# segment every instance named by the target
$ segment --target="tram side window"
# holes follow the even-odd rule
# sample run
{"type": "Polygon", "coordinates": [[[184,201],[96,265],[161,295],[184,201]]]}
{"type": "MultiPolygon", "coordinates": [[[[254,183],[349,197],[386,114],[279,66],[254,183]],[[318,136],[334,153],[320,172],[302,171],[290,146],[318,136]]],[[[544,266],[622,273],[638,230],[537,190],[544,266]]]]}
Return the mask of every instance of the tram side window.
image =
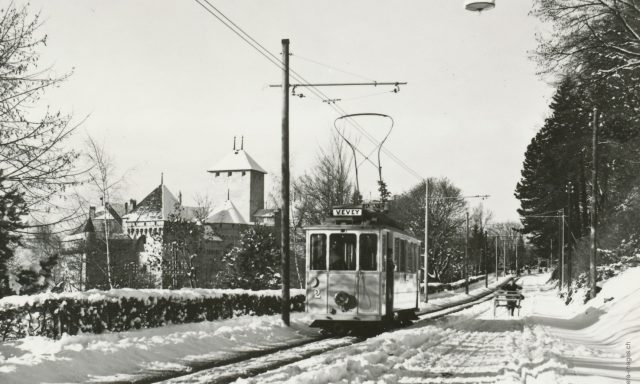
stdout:
{"type": "Polygon", "coordinates": [[[395,271],[399,272],[400,270],[399,258],[400,256],[400,239],[395,237],[394,241],[393,260],[395,271]]]}
{"type": "Polygon", "coordinates": [[[326,270],[326,234],[312,234],[310,237],[310,270],[326,270]]]}
{"type": "Polygon", "coordinates": [[[329,270],[355,270],[356,266],[356,247],[357,239],[355,234],[330,234],[330,249],[329,270]]]}
{"type": "Polygon", "coordinates": [[[360,253],[360,270],[365,271],[377,271],[377,235],[373,234],[361,234],[360,237],[359,251],[360,253]]]}
{"type": "Polygon", "coordinates": [[[398,261],[399,263],[397,271],[402,272],[406,272],[407,260],[407,244],[406,240],[400,240],[399,249],[400,253],[398,256],[398,261]]]}
{"type": "Polygon", "coordinates": [[[386,271],[387,256],[388,252],[387,245],[387,240],[388,234],[383,232],[382,239],[382,259],[382,271],[386,271]]]}
{"type": "Polygon", "coordinates": [[[407,272],[409,273],[415,273],[415,244],[410,243],[409,242],[408,247],[407,272]]]}

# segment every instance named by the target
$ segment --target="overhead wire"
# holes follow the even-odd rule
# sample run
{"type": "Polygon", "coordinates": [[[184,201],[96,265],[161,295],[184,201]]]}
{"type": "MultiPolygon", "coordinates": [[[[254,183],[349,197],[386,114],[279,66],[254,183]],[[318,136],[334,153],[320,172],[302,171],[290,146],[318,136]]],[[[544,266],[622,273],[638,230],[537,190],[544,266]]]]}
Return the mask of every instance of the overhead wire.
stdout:
{"type": "Polygon", "coordinates": [[[343,70],[334,66],[328,65],[315,60],[304,57],[298,54],[292,54],[292,56],[294,56],[305,61],[313,63],[317,65],[321,66],[340,72],[357,77],[361,79],[373,82],[376,82],[376,80],[357,74],[349,71],[343,70]]]}
{"type": "MultiPolygon", "coordinates": [[[[284,70],[284,65],[279,57],[272,53],[228,17],[208,0],[194,0],[199,5],[264,57],[270,62],[275,65],[281,70],[284,70]],[[210,6],[215,12],[203,4],[203,2],[210,6]]],[[[312,85],[302,76],[296,71],[290,68],[291,77],[302,84],[307,85],[309,90],[320,100],[333,100],[318,88],[312,85]]],[[[410,167],[387,148],[383,147],[382,150],[386,155],[403,169],[420,180],[425,179],[421,175],[410,167]]],[[[349,118],[344,120],[346,120],[376,146],[381,144],[355,120],[349,118]]],[[[348,115],[347,111],[342,108],[337,102],[325,103],[340,115],[348,115]]],[[[357,148],[356,149],[361,155],[366,158],[365,154],[357,148]]],[[[374,162],[368,159],[373,166],[379,168],[374,162]]]]}

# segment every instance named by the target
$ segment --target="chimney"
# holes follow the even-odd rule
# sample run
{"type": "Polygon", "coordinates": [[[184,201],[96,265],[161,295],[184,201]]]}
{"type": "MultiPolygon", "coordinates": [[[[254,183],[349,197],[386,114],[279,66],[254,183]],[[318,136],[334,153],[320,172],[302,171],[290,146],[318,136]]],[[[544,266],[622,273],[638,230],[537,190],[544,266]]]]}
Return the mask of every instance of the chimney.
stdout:
{"type": "Polygon", "coordinates": [[[178,195],[179,204],[182,205],[182,192],[180,191],[179,190],[178,195]]]}
{"type": "Polygon", "coordinates": [[[100,197],[100,205],[103,206],[104,204],[104,202],[103,197],[100,197]]]}
{"type": "Polygon", "coordinates": [[[128,202],[125,202],[124,205],[124,214],[130,213],[129,212],[129,206],[128,202]]]}
{"type": "Polygon", "coordinates": [[[89,218],[91,219],[95,218],[96,214],[96,207],[94,206],[90,206],[89,209],[89,218]]]}
{"type": "Polygon", "coordinates": [[[135,210],[137,205],[136,204],[136,200],[134,199],[130,199],[130,201],[131,211],[135,210]]]}

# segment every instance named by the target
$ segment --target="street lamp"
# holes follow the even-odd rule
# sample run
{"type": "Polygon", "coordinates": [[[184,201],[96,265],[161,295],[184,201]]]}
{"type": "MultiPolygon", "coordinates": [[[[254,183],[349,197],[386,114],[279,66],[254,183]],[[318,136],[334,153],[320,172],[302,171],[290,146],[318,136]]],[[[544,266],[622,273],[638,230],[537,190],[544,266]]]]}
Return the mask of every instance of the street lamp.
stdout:
{"type": "Polygon", "coordinates": [[[482,1],[474,0],[465,0],[465,9],[470,11],[479,12],[492,9],[495,7],[495,0],[486,0],[482,1]]]}

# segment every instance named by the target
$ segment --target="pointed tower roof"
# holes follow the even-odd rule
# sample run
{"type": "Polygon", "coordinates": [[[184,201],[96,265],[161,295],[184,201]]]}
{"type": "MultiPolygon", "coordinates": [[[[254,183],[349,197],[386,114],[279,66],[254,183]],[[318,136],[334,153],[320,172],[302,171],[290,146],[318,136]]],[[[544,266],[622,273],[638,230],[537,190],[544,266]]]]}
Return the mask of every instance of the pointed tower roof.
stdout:
{"type": "Polygon", "coordinates": [[[248,224],[234,205],[229,199],[225,203],[210,216],[206,219],[206,223],[218,223],[241,224],[248,224]]]}
{"type": "Polygon", "coordinates": [[[164,184],[161,184],[151,192],[137,205],[135,209],[125,216],[126,220],[133,221],[162,220],[168,220],[170,214],[174,213],[176,210],[176,206],[180,204],[179,201],[164,184]]]}
{"type": "Polygon", "coordinates": [[[256,171],[265,174],[267,173],[247,152],[242,149],[236,149],[228,154],[208,170],[208,172],[244,171],[256,171]]]}

